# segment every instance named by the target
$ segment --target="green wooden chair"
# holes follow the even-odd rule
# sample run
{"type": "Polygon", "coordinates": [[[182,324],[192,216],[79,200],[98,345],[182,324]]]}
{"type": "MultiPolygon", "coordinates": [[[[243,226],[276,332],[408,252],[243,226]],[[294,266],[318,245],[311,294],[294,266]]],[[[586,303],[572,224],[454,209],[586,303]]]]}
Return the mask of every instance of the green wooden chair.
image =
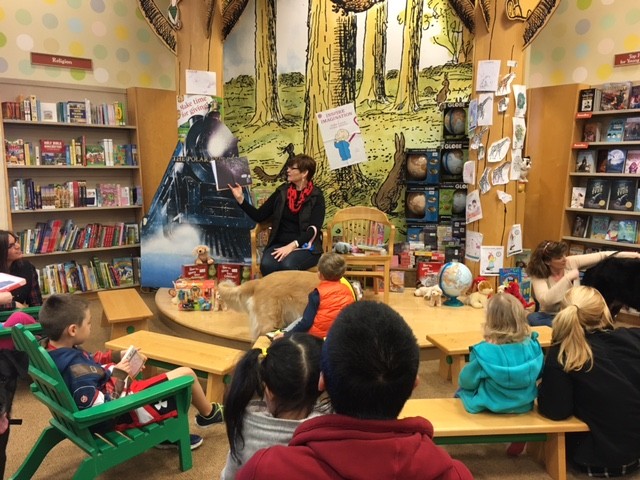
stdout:
{"type": "Polygon", "coordinates": [[[72,479],[92,479],[112,467],[130,459],[164,441],[178,442],[180,469],[186,471],[192,467],[188,413],[191,397],[192,377],[182,377],[159,384],[138,393],[83,410],[79,410],[52,359],[31,333],[20,324],[12,328],[13,341],[18,349],[27,352],[30,362],[29,373],[33,380],[31,390],[38,400],[48,407],[53,417],[50,421],[50,426],[45,429],[21,466],[11,479],[31,479],[49,451],[64,439],[69,439],[89,455],[80,465],[72,479]],[[174,396],[177,405],[178,415],[162,422],[131,429],[122,432],[92,433],[91,427],[137,408],[174,396]]]}
{"type": "Polygon", "coordinates": [[[0,323],[4,323],[8,318],[12,314],[16,312],[23,312],[30,315],[35,319],[38,320],[39,312],[42,306],[36,306],[32,307],[28,307],[21,309],[4,311],[0,311],[0,323]]]}

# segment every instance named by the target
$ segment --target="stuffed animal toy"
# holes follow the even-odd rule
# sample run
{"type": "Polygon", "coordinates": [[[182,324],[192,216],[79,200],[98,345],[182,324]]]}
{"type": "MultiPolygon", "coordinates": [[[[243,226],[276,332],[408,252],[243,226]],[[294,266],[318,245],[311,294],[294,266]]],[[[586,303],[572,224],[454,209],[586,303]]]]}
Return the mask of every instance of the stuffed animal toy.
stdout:
{"type": "Polygon", "coordinates": [[[504,288],[504,292],[512,295],[518,299],[521,303],[525,309],[527,309],[535,305],[535,302],[527,302],[525,298],[522,296],[518,282],[509,282],[504,288]]]}
{"type": "Polygon", "coordinates": [[[469,295],[468,301],[469,305],[475,308],[485,308],[489,297],[494,291],[489,281],[487,280],[482,280],[477,283],[477,290],[473,292],[469,295]]]}
{"type": "Polygon", "coordinates": [[[526,157],[522,157],[520,168],[520,177],[518,181],[522,183],[524,183],[528,182],[528,178],[527,178],[530,168],[531,170],[532,164],[531,159],[532,158],[524,156],[526,157]]]}
{"type": "MultiPolygon", "coordinates": [[[[437,307],[442,306],[442,299],[443,293],[439,286],[435,285],[431,287],[427,287],[431,290],[428,296],[429,304],[430,306],[437,307]]],[[[427,296],[424,297],[427,299],[427,296]]]]}
{"type": "Polygon", "coordinates": [[[205,264],[210,265],[214,264],[214,260],[210,255],[210,250],[208,246],[204,245],[199,245],[193,249],[193,255],[196,256],[195,264],[205,264]]]}
{"type": "Polygon", "coordinates": [[[352,252],[352,247],[349,243],[345,242],[336,242],[333,247],[333,252],[335,253],[344,254],[348,254],[352,252]]]}

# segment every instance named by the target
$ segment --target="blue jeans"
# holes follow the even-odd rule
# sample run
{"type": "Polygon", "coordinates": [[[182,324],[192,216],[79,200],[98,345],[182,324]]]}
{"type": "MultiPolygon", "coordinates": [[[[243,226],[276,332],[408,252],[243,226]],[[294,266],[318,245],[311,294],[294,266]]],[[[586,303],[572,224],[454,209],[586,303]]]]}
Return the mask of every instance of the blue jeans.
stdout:
{"type": "Polygon", "coordinates": [[[262,258],[260,268],[262,275],[265,276],[275,271],[288,270],[307,270],[317,265],[321,254],[312,253],[309,249],[296,249],[281,261],[279,263],[272,255],[273,251],[282,245],[277,245],[265,249],[262,258]]]}
{"type": "Polygon", "coordinates": [[[552,314],[544,312],[534,312],[527,315],[527,320],[531,326],[547,326],[551,327],[555,314],[552,314]]]}

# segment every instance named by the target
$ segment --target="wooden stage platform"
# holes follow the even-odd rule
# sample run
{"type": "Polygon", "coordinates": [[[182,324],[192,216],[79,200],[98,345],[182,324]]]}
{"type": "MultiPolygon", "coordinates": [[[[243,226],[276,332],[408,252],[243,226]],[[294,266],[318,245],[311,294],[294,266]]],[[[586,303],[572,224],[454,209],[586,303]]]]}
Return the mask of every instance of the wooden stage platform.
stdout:
{"type": "MultiPolygon", "coordinates": [[[[166,288],[161,288],[156,292],[155,303],[166,324],[177,332],[189,338],[202,340],[206,338],[213,343],[235,348],[248,349],[253,343],[250,334],[248,316],[244,313],[229,310],[220,312],[182,312],[173,304],[166,288]]],[[[414,331],[420,345],[423,359],[438,359],[438,351],[426,338],[426,334],[479,330],[484,320],[484,309],[475,309],[469,306],[455,307],[430,307],[424,299],[413,295],[413,289],[408,289],[403,293],[390,293],[390,306],[400,313],[414,331]]],[[[372,300],[381,300],[382,296],[367,292],[364,298],[372,300]]]]}

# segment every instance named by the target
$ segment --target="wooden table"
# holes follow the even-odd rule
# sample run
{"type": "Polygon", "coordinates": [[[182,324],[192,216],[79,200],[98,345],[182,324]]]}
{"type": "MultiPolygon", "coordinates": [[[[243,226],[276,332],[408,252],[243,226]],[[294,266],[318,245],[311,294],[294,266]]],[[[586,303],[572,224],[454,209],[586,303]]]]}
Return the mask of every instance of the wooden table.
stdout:
{"type": "MultiPolygon", "coordinates": [[[[482,330],[478,329],[473,331],[436,333],[426,335],[426,339],[432,344],[440,350],[440,357],[439,374],[446,380],[450,380],[457,389],[459,375],[466,361],[466,356],[469,356],[469,347],[477,344],[484,340],[482,330]]],[[[540,326],[538,327],[531,327],[532,331],[538,332],[538,341],[543,348],[550,347],[552,330],[549,326],[540,326]]]]}
{"type": "Polygon", "coordinates": [[[105,291],[99,291],[97,294],[103,309],[102,322],[103,327],[111,326],[111,330],[110,339],[120,337],[138,330],[148,330],[148,320],[153,317],[153,314],[135,288],[129,288],[125,289],[117,289],[105,291]]]}
{"type": "Polygon", "coordinates": [[[158,333],[140,330],[128,335],[113,339],[105,343],[106,348],[113,350],[123,350],[133,345],[140,349],[144,355],[148,357],[149,363],[167,369],[171,369],[177,366],[184,366],[192,368],[196,373],[205,374],[207,381],[205,392],[208,400],[212,402],[222,402],[223,398],[225,377],[233,372],[236,364],[245,351],[158,333]]]}

